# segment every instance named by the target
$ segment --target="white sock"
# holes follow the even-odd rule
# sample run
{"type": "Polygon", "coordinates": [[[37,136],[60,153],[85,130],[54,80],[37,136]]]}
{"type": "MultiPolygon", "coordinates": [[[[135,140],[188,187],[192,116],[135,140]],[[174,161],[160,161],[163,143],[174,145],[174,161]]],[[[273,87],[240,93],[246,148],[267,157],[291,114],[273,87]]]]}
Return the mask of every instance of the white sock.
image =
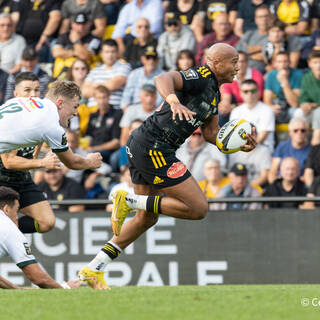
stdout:
{"type": "Polygon", "coordinates": [[[88,265],[89,269],[90,269],[93,271],[100,272],[104,272],[105,267],[106,269],[107,264],[111,262],[112,260],[105,252],[101,251],[96,255],[96,256],[88,265]]]}
{"type": "Polygon", "coordinates": [[[129,206],[133,209],[135,209],[146,210],[147,204],[147,200],[148,196],[141,195],[137,195],[128,193],[126,196],[126,201],[129,206]]]}

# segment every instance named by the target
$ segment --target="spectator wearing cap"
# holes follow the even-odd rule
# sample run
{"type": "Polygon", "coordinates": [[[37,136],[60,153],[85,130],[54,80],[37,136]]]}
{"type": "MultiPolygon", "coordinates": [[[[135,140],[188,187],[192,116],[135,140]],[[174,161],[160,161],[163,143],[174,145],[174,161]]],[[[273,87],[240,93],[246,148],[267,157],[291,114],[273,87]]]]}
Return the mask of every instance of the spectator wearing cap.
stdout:
{"type": "Polygon", "coordinates": [[[93,35],[101,39],[104,35],[106,24],[106,19],[104,10],[104,6],[102,4],[99,0],[67,0],[63,2],[61,9],[62,23],[59,31],[60,35],[66,33],[70,28],[70,23],[74,20],[76,15],[80,13],[84,13],[88,18],[89,23],[90,21],[90,26],[93,26],[92,35],[93,35]]]}
{"type": "MultiPolygon", "coordinates": [[[[280,177],[271,184],[272,185],[267,186],[266,190],[264,194],[265,197],[288,197],[307,196],[307,188],[303,182],[299,178],[300,169],[298,159],[291,157],[286,157],[282,162],[280,168],[280,177]]],[[[281,203],[273,202],[271,203],[267,203],[264,207],[271,208],[299,208],[301,205],[297,202],[287,202],[281,203]]]]}
{"type": "Polygon", "coordinates": [[[50,80],[49,75],[45,71],[41,69],[38,63],[39,61],[38,55],[34,47],[28,46],[24,49],[21,60],[21,67],[19,71],[15,73],[9,75],[7,85],[5,92],[5,100],[8,100],[14,97],[15,80],[16,76],[22,72],[30,72],[34,73],[38,77],[40,84],[40,97],[44,97],[46,91],[50,80]]]}
{"type": "MultiPolygon", "coordinates": [[[[222,197],[233,198],[254,197],[258,197],[262,195],[262,190],[260,186],[248,183],[248,171],[245,165],[241,163],[235,163],[232,167],[228,175],[231,183],[227,185],[220,189],[218,193],[217,198],[222,197]]],[[[215,210],[252,210],[261,209],[262,207],[261,203],[242,203],[215,203],[213,206],[215,210]]]]}
{"type": "Polygon", "coordinates": [[[101,47],[100,54],[103,64],[99,66],[92,69],[86,78],[84,83],[82,92],[84,97],[89,98],[88,106],[92,106],[96,105],[96,101],[92,98],[96,87],[101,85],[106,87],[111,93],[110,98],[110,102],[115,108],[119,109],[124,88],[131,68],[129,64],[119,60],[119,55],[118,46],[116,41],[112,39],[108,39],[103,41],[101,47]]]}
{"type": "Polygon", "coordinates": [[[172,71],[176,69],[176,60],[180,50],[188,49],[195,52],[196,41],[193,33],[188,25],[183,25],[177,13],[167,13],[166,16],[165,27],[166,31],[159,37],[157,49],[158,54],[160,58],[160,67],[166,70],[172,71]]]}
{"type": "Polygon", "coordinates": [[[14,2],[11,0],[2,0],[0,3],[0,13],[11,13],[13,8],[14,2]]]}
{"type": "Polygon", "coordinates": [[[161,0],[133,0],[128,3],[124,5],[120,12],[112,37],[114,39],[117,41],[119,48],[120,55],[124,54],[125,48],[125,38],[130,34],[135,37],[137,36],[136,29],[133,27],[138,18],[145,17],[149,19],[150,25],[150,31],[157,39],[163,31],[162,25],[163,19],[163,9],[161,0]]]}
{"type": "Polygon", "coordinates": [[[50,39],[55,36],[61,21],[61,13],[60,11],[61,1],[51,0],[41,0],[35,1],[27,0],[25,1],[14,1],[13,7],[12,12],[13,10],[12,16],[16,25],[16,32],[24,37],[28,45],[35,47],[40,59],[40,62],[51,62],[52,58],[50,54],[50,39]]]}
{"type": "Polygon", "coordinates": [[[147,119],[154,112],[156,108],[156,87],[152,84],[145,83],[142,87],[140,91],[140,103],[132,106],[128,107],[125,111],[120,122],[121,133],[120,144],[125,145],[129,136],[129,127],[133,120],[139,120],[143,121],[147,119]]]}
{"type": "Polygon", "coordinates": [[[82,12],[75,15],[71,23],[71,30],[59,36],[55,45],[52,50],[53,58],[64,58],[77,57],[84,60],[89,61],[92,56],[97,54],[100,48],[101,41],[90,32],[90,23],[85,13],[82,12]]]}
{"type": "Polygon", "coordinates": [[[207,34],[203,37],[202,41],[197,44],[196,65],[205,64],[204,57],[205,49],[209,48],[212,45],[216,43],[226,43],[234,47],[235,47],[239,40],[239,37],[234,34],[231,28],[230,23],[228,19],[228,14],[224,12],[218,14],[212,22],[212,28],[211,32],[207,34]]]}
{"type": "Polygon", "coordinates": [[[203,167],[206,160],[211,159],[217,159],[220,163],[222,168],[226,168],[226,155],[220,152],[215,145],[207,143],[204,139],[200,128],[197,128],[184,144],[182,144],[176,153],[176,157],[182,161],[186,165],[188,169],[192,174],[193,177],[198,181],[205,179],[203,171],[203,167]]]}
{"type": "Polygon", "coordinates": [[[150,24],[147,18],[142,17],[138,19],[135,23],[136,32],[137,36],[135,37],[128,37],[125,46],[125,51],[123,55],[123,59],[131,65],[132,69],[134,69],[142,66],[140,57],[144,54],[145,49],[150,46],[157,47],[157,40],[153,36],[150,31],[150,24]]]}
{"type": "Polygon", "coordinates": [[[26,45],[25,39],[20,35],[14,33],[14,28],[13,21],[10,15],[3,12],[0,16],[0,68],[5,71],[9,73],[13,73],[19,71],[22,53],[26,45]]]}
{"type": "MultiPolygon", "coordinates": [[[[143,66],[134,70],[130,72],[123,94],[121,102],[121,108],[124,110],[129,106],[141,103],[140,102],[140,90],[144,84],[150,84],[154,85],[154,77],[164,72],[159,66],[159,61],[158,56],[156,50],[154,46],[147,46],[144,51],[140,59],[143,66]]],[[[162,99],[158,93],[157,98],[156,104],[159,105],[162,99]]]]}

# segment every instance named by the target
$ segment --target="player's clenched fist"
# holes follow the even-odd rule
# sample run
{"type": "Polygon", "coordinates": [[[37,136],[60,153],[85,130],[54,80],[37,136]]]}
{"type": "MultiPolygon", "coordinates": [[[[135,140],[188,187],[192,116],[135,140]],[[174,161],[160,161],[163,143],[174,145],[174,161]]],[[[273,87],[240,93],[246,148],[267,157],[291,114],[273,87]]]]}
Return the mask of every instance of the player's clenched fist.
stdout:
{"type": "Polygon", "coordinates": [[[98,152],[96,153],[91,153],[86,156],[88,157],[86,157],[90,164],[90,167],[93,169],[99,168],[101,165],[102,161],[102,157],[100,153],[98,152]]]}
{"type": "Polygon", "coordinates": [[[49,152],[42,160],[42,167],[43,167],[50,170],[61,169],[60,163],[61,165],[61,163],[59,159],[55,153],[49,152]]]}

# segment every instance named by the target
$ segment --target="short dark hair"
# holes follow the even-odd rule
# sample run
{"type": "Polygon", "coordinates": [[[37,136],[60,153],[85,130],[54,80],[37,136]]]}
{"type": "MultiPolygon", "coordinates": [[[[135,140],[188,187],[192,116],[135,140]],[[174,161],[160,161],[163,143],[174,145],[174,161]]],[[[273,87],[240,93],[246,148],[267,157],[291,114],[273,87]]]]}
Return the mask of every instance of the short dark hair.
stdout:
{"type": "Polygon", "coordinates": [[[24,81],[39,81],[39,79],[36,74],[35,74],[32,72],[22,72],[18,74],[15,79],[15,87],[19,84],[24,81]]]}
{"type": "Polygon", "coordinates": [[[15,203],[15,199],[19,201],[20,197],[18,193],[11,188],[2,186],[0,186],[0,209],[1,209],[6,205],[10,205],[8,206],[13,207],[15,203]]]}
{"type": "Polygon", "coordinates": [[[249,85],[256,85],[254,86],[258,87],[258,85],[256,81],[252,79],[248,79],[244,80],[241,84],[241,86],[246,84],[249,85]]]}
{"type": "Polygon", "coordinates": [[[101,46],[101,50],[103,47],[104,46],[116,47],[117,51],[118,50],[118,46],[117,42],[113,39],[105,39],[107,40],[103,40],[101,46]]]}
{"type": "Polygon", "coordinates": [[[314,58],[320,58],[320,50],[311,50],[311,52],[309,54],[308,59],[310,60],[314,58]]]}
{"type": "Polygon", "coordinates": [[[274,59],[278,56],[283,55],[287,56],[289,59],[289,53],[288,52],[282,51],[283,52],[279,52],[272,58],[274,59]]]}
{"type": "Polygon", "coordinates": [[[270,9],[268,5],[264,4],[262,5],[261,5],[255,9],[255,15],[257,11],[260,10],[264,10],[265,9],[269,11],[270,14],[270,9]]]}
{"type": "Polygon", "coordinates": [[[110,96],[110,90],[104,86],[102,85],[97,86],[94,90],[96,93],[96,91],[101,93],[105,93],[106,95],[110,96]]]}
{"type": "Polygon", "coordinates": [[[283,31],[285,31],[286,24],[285,23],[278,19],[274,19],[274,20],[271,24],[269,28],[269,31],[271,28],[275,28],[276,27],[283,31]]]}

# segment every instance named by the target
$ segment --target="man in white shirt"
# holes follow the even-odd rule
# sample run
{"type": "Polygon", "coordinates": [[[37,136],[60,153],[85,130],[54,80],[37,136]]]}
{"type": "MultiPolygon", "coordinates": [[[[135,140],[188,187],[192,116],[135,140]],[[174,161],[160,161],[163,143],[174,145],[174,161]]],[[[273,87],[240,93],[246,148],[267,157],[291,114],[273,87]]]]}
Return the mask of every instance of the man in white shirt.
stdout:
{"type": "Polygon", "coordinates": [[[257,132],[257,139],[258,144],[262,144],[268,147],[271,153],[273,151],[274,145],[275,118],[273,110],[267,105],[259,101],[259,93],[257,84],[253,79],[248,79],[243,81],[241,85],[241,93],[244,103],[233,109],[230,115],[230,120],[241,118],[246,120],[250,122],[255,125],[257,132]]]}
{"type": "MultiPolygon", "coordinates": [[[[19,194],[13,190],[13,189],[1,186],[0,189],[0,257],[9,255],[30,281],[42,288],[61,288],[68,289],[80,287],[79,281],[69,281],[68,283],[64,282],[60,285],[45,272],[41,269],[32,253],[26,238],[19,230],[17,226],[17,213],[19,206],[19,194]]],[[[19,289],[21,288],[0,276],[0,288],[7,289],[19,289]]]]}
{"type": "Polygon", "coordinates": [[[47,232],[54,226],[55,220],[54,215],[49,205],[32,181],[31,177],[21,178],[16,179],[17,173],[12,172],[15,170],[25,170],[43,167],[43,160],[38,160],[32,159],[32,149],[31,152],[31,157],[26,157],[31,151],[24,148],[22,153],[18,153],[18,149],[25,147],[31,147],[46,142],[56,154],[60,160],[70,169],[94,169],[100,167],[102,159],[100,153],[90,154],[84,157],[74,154],[68,146],[64,128],[66,128],[70,119],[75,115],[79,103],[80,93],[80,89],[75,83],[64,81],[56,81],[48,91],[47,98],[43,99],[35,98],[22,98],[18,97],[10,100],[0,107],[0,148],[1,158],[4,169],[11,169],[1,174],[0,184],[12,188],[21,194],[21,205],[25,214],[32,218],[21,230],[26,233],[35,232],[47,232]]]}

